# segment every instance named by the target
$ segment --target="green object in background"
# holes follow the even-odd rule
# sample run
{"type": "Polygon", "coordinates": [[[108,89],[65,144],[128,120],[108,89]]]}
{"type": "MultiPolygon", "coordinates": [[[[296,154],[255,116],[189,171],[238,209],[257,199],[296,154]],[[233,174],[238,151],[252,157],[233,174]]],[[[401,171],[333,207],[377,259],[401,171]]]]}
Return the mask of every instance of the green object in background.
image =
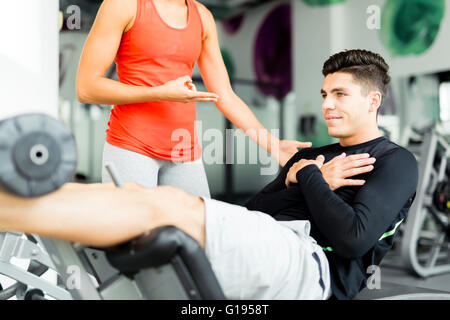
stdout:
{"type": "Polygon", "coordinates": [[[303,0],[304,2],[310,6],[325,6],[340,3],[344,2],[346,0],[303,0]]]}
{"type": "Polygon", "coordinates": [[[230,79],[233,79],[235,75],[235,66],[232,58],[231,55],[226,49],[222,48],[221,51],[222,57],[228,73],[230,79]]]}
{"type": "Polygon", "coordinates": [[[439,122],[440,120],[439,96],[430,96],[428,97],[424,97],[424,103],[427,119],[429,119],[433,122],[439,122]]]}
{"type": "Polygon", "coordinates": [[[318,121],[317,125],[316,134],[312,139],[308,140],[312,142],[312,147],[319,147],[338,142],[338,139],[331,137],[328,132],[328,128],[324,122],[322,121],[318,121]]]}
{"type": "Polygon", "coordinates": [[[393,55],[399,55],[420,54],[426,51],[433,43],[437,35],[445,13],[445,0],[387,0],[383,8],[381,20],[380,38],[383,44],[390,50],[393,55]]]}
{"type": "MultiPolygon", "coordinates": [[[[311,128],[306,129],[302,126],[305,126],[305,123],[300,122],[300,129],[297,135],[297,141],[308,142],[312,142],[312,147],[314,148],[319,147],[338,142],[338,139],[331,137],[328,133],[328,128],[325,123],[326,122],[320,121],[315,121],[311,128]]],[[[309,116],[304,116],[307,117],[309,116]]]]}

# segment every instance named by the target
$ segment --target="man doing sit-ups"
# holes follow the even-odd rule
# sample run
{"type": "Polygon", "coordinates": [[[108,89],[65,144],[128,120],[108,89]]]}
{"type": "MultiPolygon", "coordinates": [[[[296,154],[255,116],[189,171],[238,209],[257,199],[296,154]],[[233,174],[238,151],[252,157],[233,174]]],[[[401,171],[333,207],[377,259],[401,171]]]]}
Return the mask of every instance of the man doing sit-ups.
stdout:
{"type": "Polygon", "coordinates": [[[377,125],[377,113],[386,95],[390,80],[387,63],[379,55],[363,50],[349,50],[331,56],[323,66],[324,81],[321,90],[323,99],[322,110],[330,136],[338,138],[339,143],[317,148],[303,149],[290,159],[275,180],[257,194],[243,207],[214,200],[195,197],[172,187],[161,187],[146,189],[130,183],[126,189],[115,188],[111,185],[94,184],[90,185],[67,184],[57,192],[35,199],[24,199],[0,192],[0,229],[26,232],[98,246],[105,246],[121,243],[159,226],[174,225],[194,238],[204,249],[227,299],[327,299],[333,296],[339,299],[352,299],[365,286],[370,266],[377,266],[393,244],[396,229],[406,217],[415,195],[418,177],[416,160],[410,152],[382,137],[377,125]]]}

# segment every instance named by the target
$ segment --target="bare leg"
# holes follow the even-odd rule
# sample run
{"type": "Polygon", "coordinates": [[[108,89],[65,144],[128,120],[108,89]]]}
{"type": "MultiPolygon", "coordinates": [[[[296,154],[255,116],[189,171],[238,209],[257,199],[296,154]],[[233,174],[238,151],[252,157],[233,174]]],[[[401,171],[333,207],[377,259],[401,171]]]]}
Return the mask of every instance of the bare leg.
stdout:
{"type": "Polygon", "coordinates": [[[146,189],[133,184],[128,184],[126,189],[115,188],[112,184],[66,184],[63,188],[51,194],[42,197],[25,199],[14,196],[0,190],[0,229],[29,233],[97,246],[108,246],[127,241],[147,231],[160,226],[173,225],[181,229],[200,243],[204,248],[205,240],[205,217],[203,201],[180,190],[172,187],[162,187],[146,189]]]}

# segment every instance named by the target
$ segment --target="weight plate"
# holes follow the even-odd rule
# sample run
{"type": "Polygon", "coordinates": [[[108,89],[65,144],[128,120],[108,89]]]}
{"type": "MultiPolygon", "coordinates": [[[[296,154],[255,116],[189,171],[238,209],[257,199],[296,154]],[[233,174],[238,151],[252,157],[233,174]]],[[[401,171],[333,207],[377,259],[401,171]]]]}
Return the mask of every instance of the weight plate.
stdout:
{"type": "Polygon", "coordinates": [[[49,193],[58,189],[73,176],[77,163],[76,143],[70,131],[59,121],[43,114],[26,114],[0,121],[0,184],[10,192],[23,197],[35,197],[49,193]]]}

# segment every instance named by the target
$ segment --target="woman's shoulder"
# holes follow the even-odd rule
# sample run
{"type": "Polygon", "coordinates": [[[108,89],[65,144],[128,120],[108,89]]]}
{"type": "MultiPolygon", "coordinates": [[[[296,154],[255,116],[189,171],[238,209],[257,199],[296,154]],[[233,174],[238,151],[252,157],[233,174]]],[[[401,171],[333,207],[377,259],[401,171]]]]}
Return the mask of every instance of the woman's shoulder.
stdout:
{"type": "Polygon", "coordinates": [[[194,0],[191,0],[196,6],[203,21],[206,22],[210,22],[211,20],[214,21],[213,15],[211,11],[203,4],[198,1],[194,0]]]}
{"type": "Polygon", "coordinates": [[[109,9],[116,10],[120,10],[124,12],[125,13],[131,13],[136,11],[137,5],[138,0],[103,0],[102,5],[104,7],[111,8],[109,9]]]}
{"type": "Polygon", "coordinates": [[[137,4],[138,0],[103,0],[101,7],[101,10],[99,10],[99,15],[107,15],[107,18],[114,18],[115,21],[123,21],[127,22],[126,27],[128,29],[134,20],[136,14],[137,8],[137,4]]]}
{"type": "Polygon", "coordinates": [[[209,12],[210,13],[211,13],[209,9],[203,4],[196,0],[190,0],[196,5],[199,11],[200,9],[202,14],[203,12],[204,14],[209,12]]]}
{"type": "Polygon", "coordinates": [[[208,31],[211,28],[215,26],[214,18],[212,12],[203,4],[196,0],[191,0],[196,6],[201,18],[204,30],[208,31]]]}

